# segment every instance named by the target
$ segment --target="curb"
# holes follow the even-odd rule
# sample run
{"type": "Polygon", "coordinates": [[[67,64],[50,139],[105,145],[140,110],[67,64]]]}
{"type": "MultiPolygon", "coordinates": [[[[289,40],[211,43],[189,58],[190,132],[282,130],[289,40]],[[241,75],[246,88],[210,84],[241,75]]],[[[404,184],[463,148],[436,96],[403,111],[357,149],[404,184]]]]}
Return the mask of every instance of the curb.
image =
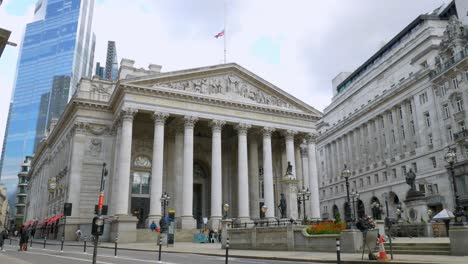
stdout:
{"type": "MultiPolygon", "coordinates": [[[[309,258],[295,258],[279,257],[257,256],[251,256],[239,255],[230,253],[228,257],[247,259],[257,259],[266,260],[283,261],[306,262],[329,263],[336,263],[336,260],[329,260],[309,258]]],[[[443,264],[445,263],[433,262],[428,262],[406,261],[392,260],[384,261],[358,260],[343,260],[342,258],[341,262],[342,264],[369,263],[381,263],[383,262],[399,264],[443,264]]],[[[197,252],[175,251],[163,251],[163,253],[188,254],[202,255],[206,256],[225,257],[225,253],[205,253],[197,252]]],[[[158,250],[143,249],[123,248],[117,248],[120,250],[126,250],[146,252],[158,252],[158,250]]],[[[100,246],[100,248],[113,249],[115,247],[106,246],[100,246]]]]}

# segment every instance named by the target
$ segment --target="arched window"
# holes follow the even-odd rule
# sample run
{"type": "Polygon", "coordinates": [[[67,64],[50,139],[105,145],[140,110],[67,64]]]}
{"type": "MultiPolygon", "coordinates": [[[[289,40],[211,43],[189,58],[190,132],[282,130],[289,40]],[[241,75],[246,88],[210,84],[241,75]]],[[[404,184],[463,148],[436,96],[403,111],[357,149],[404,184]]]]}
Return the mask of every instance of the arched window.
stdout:
{"type": "Polygon", "coordinates": [[[138,156],[134,159],[133,166],[134,169],[132,177],[132,194],[149,194],[150,183],[151,169],[151,165],[152,167],[151,161],[148,157],[144,156],[138,156]]]}

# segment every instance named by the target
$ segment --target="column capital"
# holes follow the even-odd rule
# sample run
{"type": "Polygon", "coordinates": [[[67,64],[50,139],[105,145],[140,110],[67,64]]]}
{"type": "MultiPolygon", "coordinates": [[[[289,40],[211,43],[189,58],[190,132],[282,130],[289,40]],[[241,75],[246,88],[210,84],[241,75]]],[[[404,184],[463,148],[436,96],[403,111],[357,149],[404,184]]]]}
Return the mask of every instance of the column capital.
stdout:
{"type": "Polygon", "coordinates": [[[198,120],[198,117],[192,116],[184,116],[184,124],[185,128],[193,128],[198,120]]]}
{"type": "Polygon", "coordinates": [[[295,135],[299,132],[292,130],[285,130],[281,133],[285,136],[286,140],[294,140],[295,135]]]}
{"type": "Polygon", "coordinates": [[[137,114],[138,110],[139,109],[127,107],[122,109],[121,108],[120,115],[123,121],[124,120],[133,120],[134,116],[137,114]]]}
{"type": "Polygon", "coordinates": [[[73,128],[73,134],[85,134],[87,131],[89,124],[85,122],[78,121],[74,123],[73,128]]]}
{"type": "Polygon", "coordinates": [[[223,120],[212,120],[210,123],[211,128],[212,126],[212,130],[213,132],[217,131],[215,132],[219,132],[221,131],[223,126],[224,126],[226,122],[223,120]]]}
{"type": "Polygon", "coordinates": [[[309,133],[308,135],[307,133],[306,139],[308,144],[315,144],[317,140],[317,135],[313,133],[309,133]]]}
{"type": "Polygon", "coordinates": [[[264,127],[262,130],[264,138],[265,137],[271,137],[272,132],[276,131],[275,130],[275,128],[269,127],[264,127]]]}
{"type": "Polygon", "coordinates": [[[246,135],[249,128],[251,128],[251,125],[246,123],[240,123],[236,125],[235,124],[235,129],[238,131],[239,135],[246,135]]]}
{"type": "Polygon", "coordinates": [[[163,125],[168,117],[169,117],[169,113],[161,112],[154,112],[153,115],[153,119],[156,125],[157,124],[161,124],[163,125]]]}

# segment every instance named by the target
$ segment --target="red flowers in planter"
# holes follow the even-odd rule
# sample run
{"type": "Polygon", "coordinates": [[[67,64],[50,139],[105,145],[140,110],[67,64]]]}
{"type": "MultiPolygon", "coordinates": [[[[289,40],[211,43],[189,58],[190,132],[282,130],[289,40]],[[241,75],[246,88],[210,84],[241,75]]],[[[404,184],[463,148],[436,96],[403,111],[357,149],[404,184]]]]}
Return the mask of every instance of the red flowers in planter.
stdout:
{"type": "Polygon", "coordinates": [[[331,221],[329,222],[321,222],[317,224],[308,226],[306,229],[306,232],[311,235],[324,234],[340,234],[342,230],[344,230],[347,224],[339,222],[336,223],[331,221]]]}

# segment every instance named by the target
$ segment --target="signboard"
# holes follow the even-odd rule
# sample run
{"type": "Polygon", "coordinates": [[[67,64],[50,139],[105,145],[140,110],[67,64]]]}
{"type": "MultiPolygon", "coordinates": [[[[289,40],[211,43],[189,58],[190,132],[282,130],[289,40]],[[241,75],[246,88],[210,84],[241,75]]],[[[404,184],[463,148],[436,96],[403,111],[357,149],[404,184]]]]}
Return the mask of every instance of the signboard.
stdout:
{"type": "Polygon", "coordinates": [[[169,221],[168,228],[167,243],[168,247],[174,245],[174,241],[175,225],[175,221],[174,223],[175,217],[175,210],[169,210],[168,213],[169,218],[168,216],[169,221]]]}

